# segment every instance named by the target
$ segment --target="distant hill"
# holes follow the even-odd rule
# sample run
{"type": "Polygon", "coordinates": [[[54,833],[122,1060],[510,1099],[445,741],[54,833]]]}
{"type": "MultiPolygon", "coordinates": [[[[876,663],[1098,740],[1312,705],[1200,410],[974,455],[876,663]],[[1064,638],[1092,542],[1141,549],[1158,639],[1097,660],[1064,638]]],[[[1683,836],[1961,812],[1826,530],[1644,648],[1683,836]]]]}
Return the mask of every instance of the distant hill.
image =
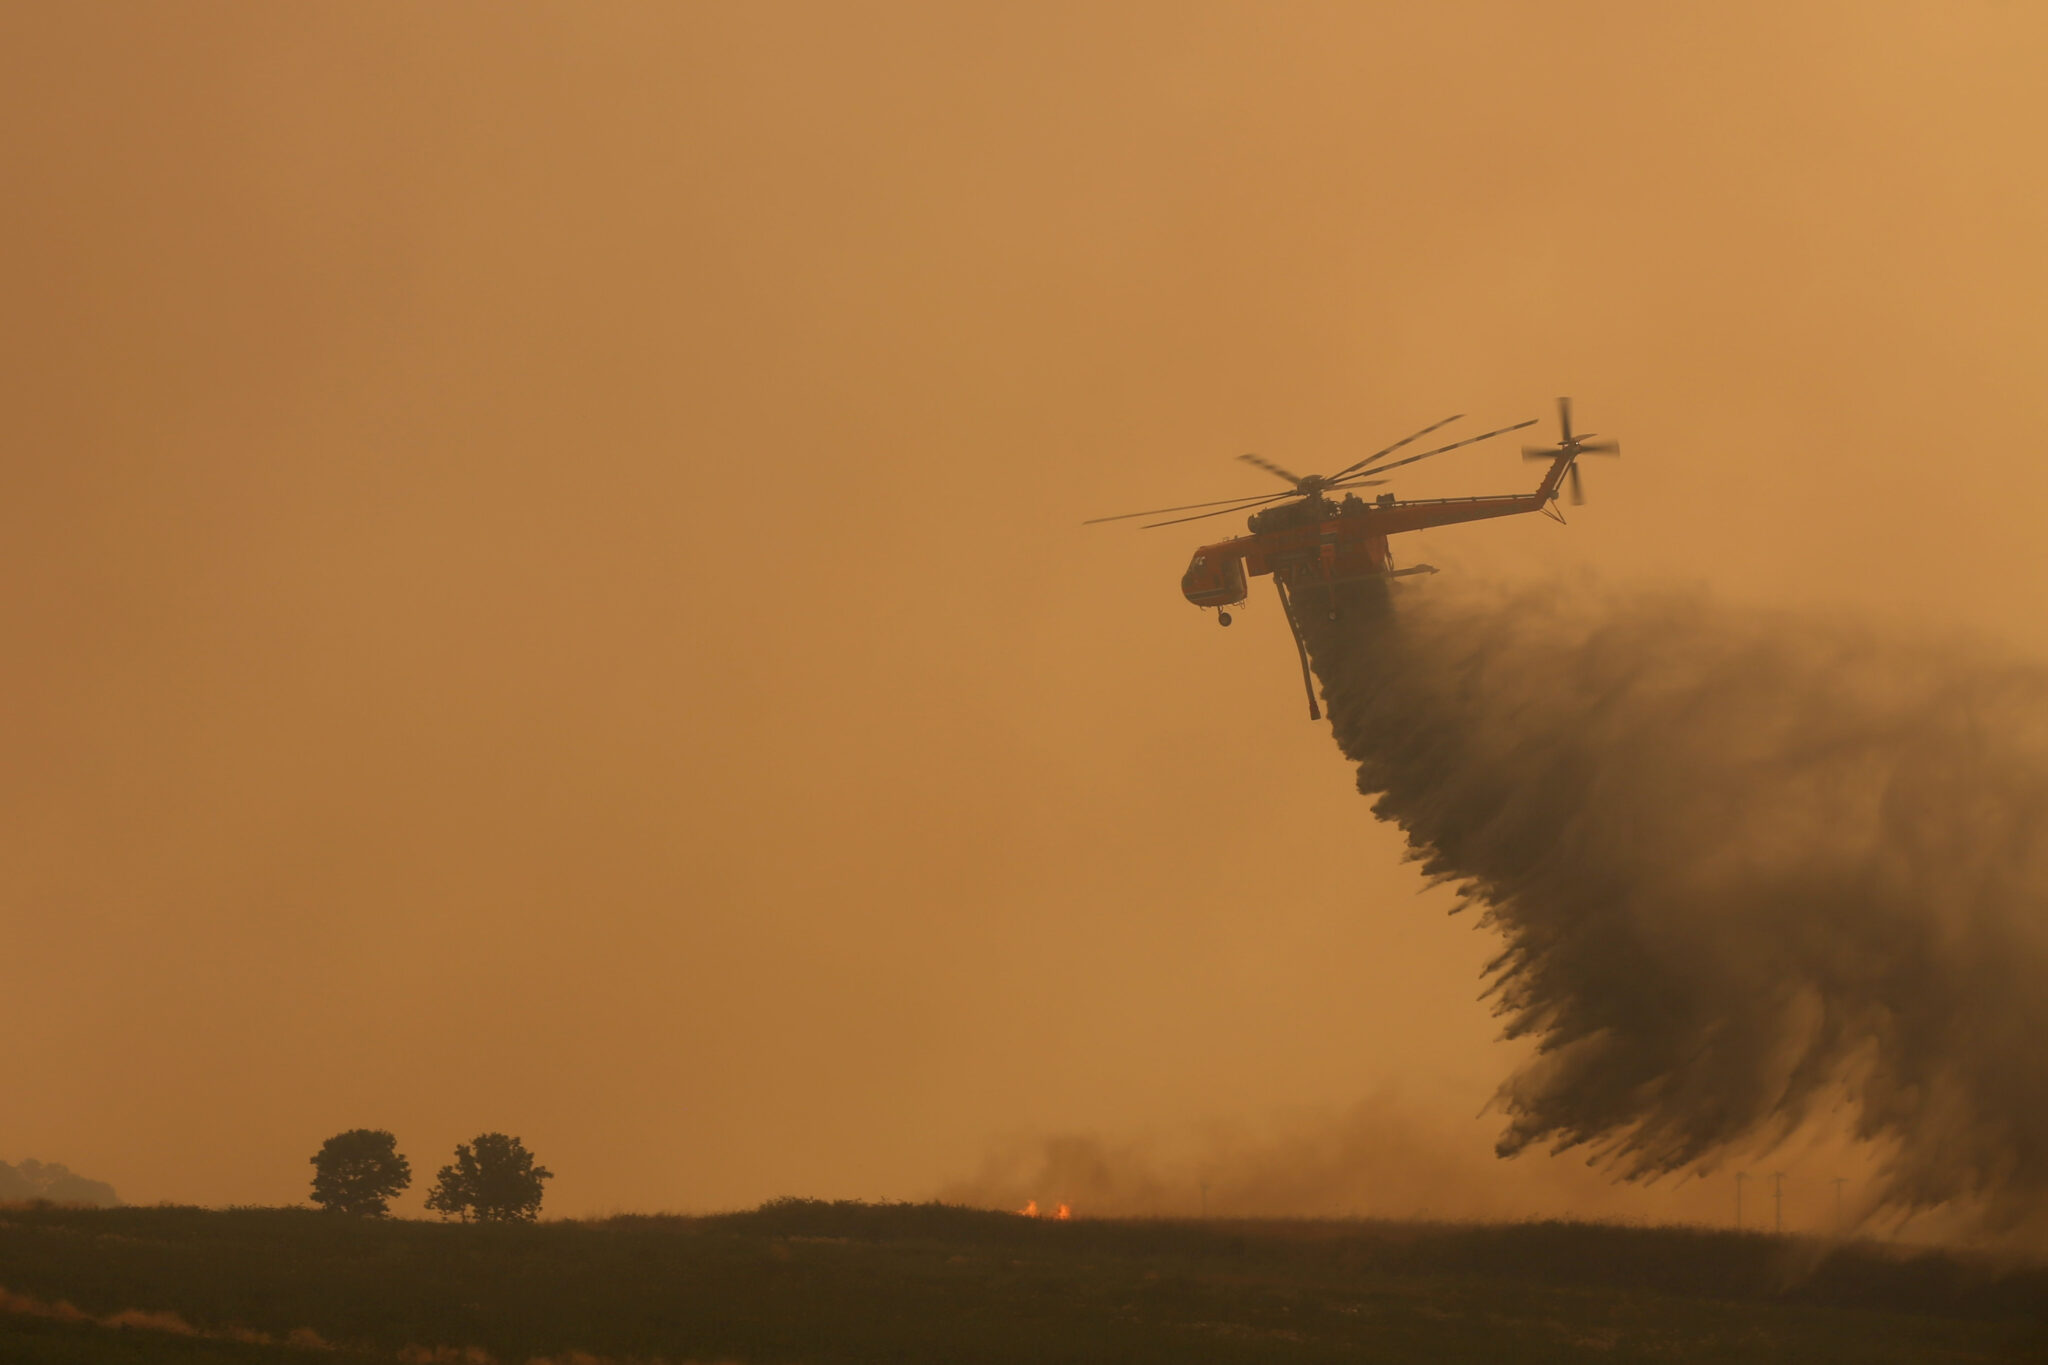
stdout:
{"type": "Polygon", "coordinates": [[[20,1201],[42,1199],[65,1203],[112,1207],[120,1205],[121,1201],[111,1185],[74,1174],[65,1165],[26,1159],[17,1165],[0,1162],[0,1201],[20,1201]]]}

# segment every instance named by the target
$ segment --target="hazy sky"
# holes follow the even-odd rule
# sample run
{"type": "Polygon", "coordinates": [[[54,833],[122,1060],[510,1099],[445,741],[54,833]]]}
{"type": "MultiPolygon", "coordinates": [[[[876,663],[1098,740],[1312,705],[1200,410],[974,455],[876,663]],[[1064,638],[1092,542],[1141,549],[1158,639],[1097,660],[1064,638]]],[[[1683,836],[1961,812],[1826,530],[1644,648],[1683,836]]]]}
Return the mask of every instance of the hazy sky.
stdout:
{"type": "MultiPolygon", "coordinates": [[[[1264,582],[1229,633],[1177,597],[1190,548],[1237,525],[1081,527],[1086,517],[1267,489],[1236,453],[1327,471],[1451,411],[1489,425],[1543,415],[1560,392],[1626,456],[1588,464],[1586,508],[1397,541],[1397,556],[1509,582],[1586,566],[1611,580],[1705,585],[1720,598],[1962,628],[2048,651],[2039,523],[2048,495],[2048,176],[2048,12],[2030,4],[377,4],[10,5],[0,11],[0,276],[4,290],[0,1030],[9,1041],[0,1159],[57,1159],[137,1200],[272,1202],[304,1198],[311,1151],[342,1127],[391,1127],[424,1176],[479,1130],[519,1133],[556,1172],[549,1211],[727,1206],[784,1193],[921,1198],[1021,1132],[1140,1134],[1343,1109],[1387,1088],[1486,1147],[1497,1122],[1472,1118],[1511,1058],[1476,992],[1490,944],[1419,883],[1302,701],[1292,648],[1264,582]]],[[[1520,491],[1538,476],[1505,441],[1418,466],[1402,495],[1520,491]]]]}

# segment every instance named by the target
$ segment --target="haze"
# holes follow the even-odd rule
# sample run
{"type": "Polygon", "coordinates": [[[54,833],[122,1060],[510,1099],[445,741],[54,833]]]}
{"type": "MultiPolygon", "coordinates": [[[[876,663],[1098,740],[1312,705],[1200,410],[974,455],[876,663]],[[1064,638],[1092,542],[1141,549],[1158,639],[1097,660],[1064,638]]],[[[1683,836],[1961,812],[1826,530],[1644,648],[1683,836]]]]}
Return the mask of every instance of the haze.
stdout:
{"type": "MultiPolygon", "coordinates": [[[[1959,627],[2035,656],[2048,642],[2037,523],[2048,492],[2044,13],[2018,4],[1634,5],[104,5],[69,3],[0,13],[7,477],[1,539],[1,1024],[11,1044],[0,1160],[57,1160],[137,1201],[284,1202],[304,1198],[312,1150],[343,1127],[390,1127],[424,1176],[479,1130],[515,1132],[556,1172],[547,1212],[727,1207],[781,1194],[920,1199],[1037,1132],[1141,1141],[1219,1124],[1309,1124],[1373,1096],[1485,1154],[1500,1122],[1473,1116],[1520,1055],[1476,996],[1493,943],[1422,882],[1303,703],[1287,631],[1263,586],[1228,634],[1177,597],[1189,549],[1237,525],[1080,527],[1086,517],[1267,490],[1238,452],[1326,472],[1452,411],[1498,426],[1574,394],[1582,426],[1623,441],[1564,530],[1534,517],[1407,538],[1396,553],[1507,586],[1577,570],[1916,628],[1959,627]]],[[[1417,466],[1403,496],[1523,490],[1537,477],[1506,441],[1417,466]]],[[[1652,1191],[1634,1212],[1699,1214],[1652,1191]]]]}

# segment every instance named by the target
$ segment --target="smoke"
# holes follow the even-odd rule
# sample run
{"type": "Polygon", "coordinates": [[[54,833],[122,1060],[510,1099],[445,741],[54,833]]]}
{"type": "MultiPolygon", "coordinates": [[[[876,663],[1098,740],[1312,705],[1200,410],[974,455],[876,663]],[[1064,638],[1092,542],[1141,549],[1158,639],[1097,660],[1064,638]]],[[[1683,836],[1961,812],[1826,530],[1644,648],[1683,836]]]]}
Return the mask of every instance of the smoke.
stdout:
{"type": "Polygon", "coordinates": [[[1359,1217],[1482,1220],[1564,1216],[1669,1221],[1725,1221],[1729,1191],[1682,1180],[1662,1183],[1654,1191],[1620,1186],[1576,1157],[1498,1161],[1477,1130],[1384,1091],[1338,1114],[1305,1113],[1254,1124],[1224,1125],[1149,1141],[1115,1141],[1073,1133],[1017,1141],[992,1152],[973,1176],[942,1187],[937,1196],[947,1202],[1016,1210],[1033,1199],[1043,1208],[1069,1202],[1080,1216],[1359,1217]]]}
{"type": "Polygon", "coordinates": [[[1615,596],[1562,586],[1510,595],[1431,588],[1402,592],[1396,611],[1379,585],[1342,585],[1336,602],[1304,596],[1302,622],[1336,737],[1379,817],[1399,824],[1427,876],[1454,883],[1502,939],[1489,990],[1507,1031],[1539,1046],[1499,1090],[1500,1155],[1578,1149],[1627,1180],[1699,1168],[1831,1121],[1884,1155],[1870,1189],[1877,1208],[1968,1210],[1984,1231],[2041,1235],[2048,1220],[2048,672],[1954,641],[1896,639],[1840,622],[1740,613],[1687,596],[1615,596]]]}

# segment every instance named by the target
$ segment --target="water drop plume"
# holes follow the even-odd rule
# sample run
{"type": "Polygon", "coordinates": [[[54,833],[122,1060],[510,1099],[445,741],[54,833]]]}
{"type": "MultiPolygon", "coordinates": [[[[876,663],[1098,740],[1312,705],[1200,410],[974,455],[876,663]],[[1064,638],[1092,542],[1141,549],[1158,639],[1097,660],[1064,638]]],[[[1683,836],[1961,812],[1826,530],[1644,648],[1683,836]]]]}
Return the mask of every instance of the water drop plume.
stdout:
{"type": "Polygon", "coordinates": [[[1886,1153],[1872,1202],[1890,1210],[1967,1209],[1987,1232],[2048,1233],[2048,670],[1957,639],[1911,639],[1854,624],[1733,610],[1691,595],[1599,592],[1584,584],[1510,593],[1431,586],[1398,594],[1364,584],[1339,586],[1338,619],[1305,594],[1300,615],[1337,739],[1380,817],[1399,824],[1428,876],[1453,883],[1502,940],[1489,988],[1507,1032],[1538,1044],[1497,1095],[1506,1123],[1498,1151],[1582,1148],[1630,1179],[1700,1168],[1828,1117],[1886,1153]]]}

